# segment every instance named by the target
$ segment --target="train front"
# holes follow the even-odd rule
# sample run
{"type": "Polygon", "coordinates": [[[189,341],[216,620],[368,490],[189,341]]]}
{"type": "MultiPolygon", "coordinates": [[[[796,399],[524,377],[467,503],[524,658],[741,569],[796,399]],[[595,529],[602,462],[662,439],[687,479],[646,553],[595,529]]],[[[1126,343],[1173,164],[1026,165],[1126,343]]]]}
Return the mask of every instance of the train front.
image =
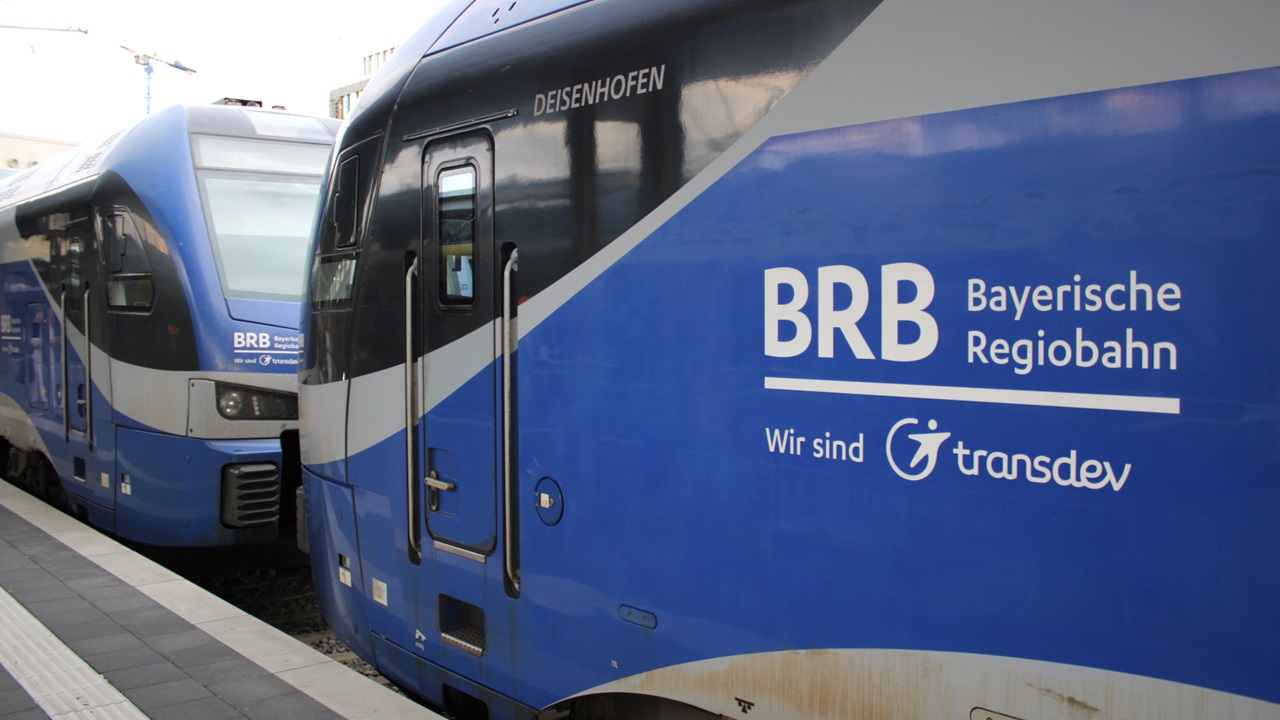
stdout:
{"type": "MultiPolygon", "coordinates": [[[[191,162],[169,190],[188,199],[174,204],[153,196],[146,204],[165,208],[168,216],[155,224],[167,226],[174,268],[173,277],[155,277],[157,289],[166,284],[185,295],[190,318],[175,317],[132,338],[115,337],[116,356],[125,355],[133,342],[154,343],[145,351],[152,361],[136,365],[113,358],[113,392],[119,425],[116,448],[122,486],[116,494],[116,534],[150,544],[187,547],[238,545],[265,542],[293,535],[293,491],[299,484],[296,385],[299,307],[321,183],[338,123],[311,117],[231,107],[186,107],[186,130],[191,162]],[[154,367],[168,344],[194,346],[195,359],[173,361],[173,372],[154,367]]],[[[164,183],[140,183],[156,193],[164,183]]]]}

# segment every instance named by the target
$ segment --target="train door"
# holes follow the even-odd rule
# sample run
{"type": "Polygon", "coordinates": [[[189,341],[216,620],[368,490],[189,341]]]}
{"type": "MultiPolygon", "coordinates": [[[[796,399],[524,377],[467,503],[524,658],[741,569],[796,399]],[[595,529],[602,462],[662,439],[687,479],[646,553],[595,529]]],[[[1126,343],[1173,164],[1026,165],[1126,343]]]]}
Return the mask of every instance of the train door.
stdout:
{"type": "Polygon", "coordinates": [[[64,421],[70,442],[70,432],[85,434],[88,426],[89,395],[87,391],[84,332],[84,309],[86,298],[84,255],[87,238],[82,227],[78,227],[79,232],[68,233],[65,239],[64,251],[65,273],[59,299],[63,314],[62,348],[64,361],[64,421]]]}
{"type": "Polygon", "coordinates": [[[443,360],[426,362],[422,372],[426,414],[419,429],[425,480],[422,495],[427,536],[434,547],[482,562],[496,547],[497,530],[499,458],[496,452],[498,417],[497,370],[493,361],[494,337],[487,331],[495,317],[492,182],[492,147],[488,135],[474,134],[438,141],[427,146],[423,169],[425,221],[423,225],[420,330],[428,354],[443,360]],[[444,362],[442,348],[461,352],[444,362]]]}
{"type": "Polygon", "coordinates": [[[512,515],[503,499],[503,338],[504,277],[509,278],[513,257],[496,245],[494,229],[493,147],[490,135],[474,133],[430,142],[423,157],[423,228],[419,257],[421,263],[416,304],[419,309],[417,329],[427,358],[418,371],[422,417],[417,433],[419,493],[416,499],[424,533],[417,596],[417,646],[456,672],[471,676],[509,666],[513,649],[510,643],[487,643],[487,638],[511,635],[511,613],[498,612],[495,604],[514,594],[510,542],[505,553],[499,547],[500,528],[512,515]],[[442,552],[455,556],[441,562],[442,552]]]}
{"type": "MultiPolygon", "coordinates": [[[[110,463],[99,462],[95,417],[102,409],[95,406],[94,385],[107,369],[94,366],[91,339],[102,335],[93,325],[103,317],[95,305],[100,296],[100,275],[97,270],[98,243],[91,213],[86,209],[70,213],[60,242],[62,277],[58,298],[63,317],[62,330],[58,338],[62,375],[59,382],[64,429],[71,465],[69,473],[75,492],[99,507],[109,511],[114,510],[115,500],[110,463]]],[[[95,518],[95,524],[109,528],[115,526],[110,517],[95,518]]]]}

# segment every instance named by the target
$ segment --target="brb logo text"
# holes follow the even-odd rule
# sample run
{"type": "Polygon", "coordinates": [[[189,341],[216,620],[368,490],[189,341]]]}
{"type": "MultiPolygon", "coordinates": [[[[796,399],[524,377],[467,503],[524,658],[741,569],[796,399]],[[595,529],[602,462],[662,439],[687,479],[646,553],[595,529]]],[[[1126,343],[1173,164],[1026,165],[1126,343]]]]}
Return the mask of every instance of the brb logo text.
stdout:
{"type": "Polygon", "coordinates": [[[250,348],[257,349],[268,349],[272,347],[271,338],[270,333],[242,332],[233,332],[233,348],[238,349],[250,348]]]}
{"type": "MultiPolygon", "coordinates": [[[[846,265],[830,265],[817,269],[816,307],[806,312],[811,290],[808,278],[798,269],[787,267],[770,268],[765,271],[765,355],[773,357],[796,357],[810,350],[816,333],[818,357],[835,358],[838,334],[857,359],[876,359],[876,354],[858,327],[870,307],[871,295],[867,278],[859,269],[846,265]],[[843,307],[836,307],[838,297],[843,307]]],[[[938,342],[938,322],[926,311],[935,296],[935,280],[927,268],[915,263],[893,263],[880,268],[880,359],[907,362],[922,360],[933,352],[938,342]],[[900,333],[903,325],[915,326],[917,333],[900,333]],[[903,337],[915,337],[905,342],[903,337]]]]}

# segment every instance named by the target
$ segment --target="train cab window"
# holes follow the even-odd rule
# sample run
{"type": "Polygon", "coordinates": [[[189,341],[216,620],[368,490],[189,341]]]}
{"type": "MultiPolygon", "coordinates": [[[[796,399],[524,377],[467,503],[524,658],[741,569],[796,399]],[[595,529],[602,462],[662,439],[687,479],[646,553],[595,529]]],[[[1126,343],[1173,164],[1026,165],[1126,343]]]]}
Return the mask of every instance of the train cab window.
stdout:
{"type": "Polygon", "coordinates": [[[131,215],[126,212],[110,212],[101,217],[102,260],[107,276],[107,292],[108,306],[113,310],[148,311],[154,305],[154,287],[152,281],[150,265],[139,233],[131,215]]]}
{"type": "Polygon", "coordinates": [[[110,273],[121,272],[123,268],[123,260],[127,231],[124,227],[124,216],[117,214],[110,214],[102,217],[102,253],[105,270],[110,273]]]}
{"type": "Polygon", "coordinates": [[[343,248],[354,246],[358,235],[357,230],[358,207],[359,155],[347,159],[340,165],[333,201],[333,221],[337,248],[343,248]]]}
{"type": "Polygon", "coordinates": [[[354,284],[357,259],[353,256],[329,256],[317,258],[313,261],[311,279],[311,305],[313,310],[323,310],[341,307],[349,302],[354,284]]]}
{"type": "Polygon", "coordinates": [[[111,309],[140,311],[151,308],[154,302],[154,288],[149,275],[145,277],[121,277],[113,278],[108,281],[108,302],[111,309]]]}
{"type": "Polygon", "coordinates": [[[443,170],[437,177],[438,236],[440,251],[440,303],[447,306],[471,305],[475,295],[473,268],[475,228],[477,175],[474,167],[464,166],[443,170]]]}
{"type": "Polygon", "coordinates": [[[322,194],[320,179],[329,163],[330,145],[274,142],[200,135],[193,136],[198,186],[215,262],[224,293],[228,298],[293,302],[300,301],[305,293],[304,280],[306,264],[310,261],[311,239],[322,194]]]}

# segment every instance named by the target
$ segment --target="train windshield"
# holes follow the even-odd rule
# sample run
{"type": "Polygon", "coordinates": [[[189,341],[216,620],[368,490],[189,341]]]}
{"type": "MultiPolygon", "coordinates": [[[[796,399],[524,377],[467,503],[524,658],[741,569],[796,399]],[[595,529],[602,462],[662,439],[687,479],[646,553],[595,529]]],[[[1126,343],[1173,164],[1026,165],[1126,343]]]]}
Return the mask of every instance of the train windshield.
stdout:
{"type": "Polygon", "coordinates": [[[223,292],[229,298],[300,301],[304,293],[304,278],[309,260],[309,246],[321,192],[320,185],[330,151],[329,145],[265,141],[240,138],[196,135],[193,147],[199,189],[223,292]]]}

